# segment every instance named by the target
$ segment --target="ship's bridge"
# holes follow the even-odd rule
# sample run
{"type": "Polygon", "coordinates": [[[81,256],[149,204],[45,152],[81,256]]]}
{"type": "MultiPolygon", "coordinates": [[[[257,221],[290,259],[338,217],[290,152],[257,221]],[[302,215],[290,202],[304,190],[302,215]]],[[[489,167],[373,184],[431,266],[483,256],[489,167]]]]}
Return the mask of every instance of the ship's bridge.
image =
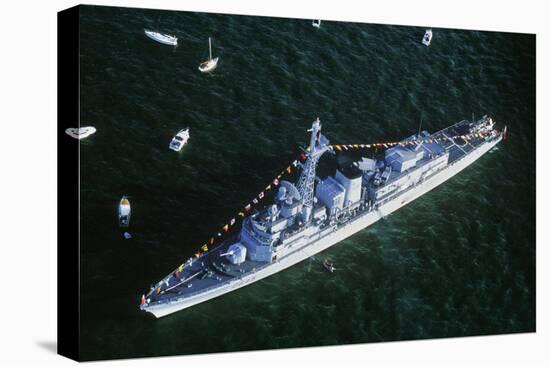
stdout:
{"type": "Polygon", "coordinates": [[[279,190],[274,204],[270,206],[264,211],[252,217],[250,221],[250,229],[254,232],[252,233],[263,245],[270,245],[280,237],[280,232],[296,223],[301,212],[303,205],[301,200],[301,196],[294,184],[283,180],[280,184],[279,190]]]}

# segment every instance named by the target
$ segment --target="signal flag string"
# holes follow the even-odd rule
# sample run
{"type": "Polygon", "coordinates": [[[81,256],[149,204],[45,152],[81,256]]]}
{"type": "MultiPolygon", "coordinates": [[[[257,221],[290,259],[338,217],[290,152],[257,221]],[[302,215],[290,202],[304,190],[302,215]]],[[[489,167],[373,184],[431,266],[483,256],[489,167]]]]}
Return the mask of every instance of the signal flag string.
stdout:
{"type": "Polygon", "coordinates": [[[332,145],[333,148],[338,152],[354,149],[385,148],[389,148],[397,145],[401,146],[414,145],[419,145],[425,143],[438,143],[442,141],[453,141],[457,139],[462,139],[467,142],[475,138],[483,138],[489,136],[501,135],[504,141],[506,139],[507,133],[507,128],[505,127],[503,131],[497,131],[495,130],[490,133],[473,133],[462,135],[457,135],[448,137],[446,136],[435,138],[426,137],[428,138],[407,140],[398,142],[389,142],[365,144],[354,144],[332,145]]]}
{"type": "MultiPolygon", "coordinates": [[[[297,159],[279,173],[266,187],[247,204],[230,220],[226,224],[222,226],[219,232],[212,236],[206,241],[202,245],[194,254],[195,259],[198,259],[209,251],[209,247],[220,241],[224,233],[228,233],[237,223],[238,221],[243,219],[252,208],[265,198],[267,193],[279,185],[282,178],[287,175],[290,175],[299,164],[297,159]]],[[[162,290],[162,284],[166,284],[168,279],[173,275],[177,278],[186,266],[193,263],[193,257],[190,258],[173,271],[165,278],[156,285],[155,290],[158,295],[162,290]]],[[[299,159],[301,160],[305,160],[305,155],[301,154],[299,159]]]]}

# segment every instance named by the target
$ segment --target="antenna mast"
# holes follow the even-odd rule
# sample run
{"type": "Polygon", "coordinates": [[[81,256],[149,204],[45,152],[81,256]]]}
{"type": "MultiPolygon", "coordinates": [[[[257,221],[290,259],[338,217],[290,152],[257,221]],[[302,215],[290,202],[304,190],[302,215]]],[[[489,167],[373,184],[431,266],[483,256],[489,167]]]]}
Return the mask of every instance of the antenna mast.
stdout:
{"type": "Polygon", "coordinates": [[[307,157],[305,162],[302,167],[302,171],[298,183],[298,188],[301,198],[303,207],[313,208],[314,186],[315,185],[316,169],[317,164],[320,158],[326,151],[330,149],[328,145],[328,140],[321,135],[321,124],[318,117],[312,124],[312,128],[306,131],[311,132],[310,144],[308,149],[305,153],[307,157]]]}

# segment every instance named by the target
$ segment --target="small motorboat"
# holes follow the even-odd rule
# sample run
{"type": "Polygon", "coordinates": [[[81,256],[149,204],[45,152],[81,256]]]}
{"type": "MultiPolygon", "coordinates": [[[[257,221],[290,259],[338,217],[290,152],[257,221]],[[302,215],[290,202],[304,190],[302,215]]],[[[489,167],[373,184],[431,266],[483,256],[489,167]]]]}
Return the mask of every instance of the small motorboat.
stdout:
{"type": "Polygon", "coordinates": [[[66,134],[76,139],[83,139],[95,133],[96,132],[96,128],[92,126],[88,126],[90,127],[73,128],[69,128],[65,130],[66,134]]]}
{"type": "Polygon", "coordinates": [[[333,266],[333,263],[327,262],[329,261],[325,259],[322,265],[328,271],[332,273],[337,269],[333,266]]]}
{"type": "Polygon", "coordinates": [[[422,40],[422,44],[423,44],[426,46],[430,46],[432,40],[433,34],[431,29],[427,29],[429,30],[426,30],[422,40]]]}
{"type": "Polygon", "coordinates": [[[313,20],[312,22],[312,26],[316,28],[320,28],[321,24],[321,20],[313,20]]]}
{"type": "Polygon", "coordinates": [[[124,232],[123,235],[124,238],[127,239],[131,239],[132,237],[132,235],[128,232],[124,232]]]}
{"type": "Polygon", "coordinates": [[[181,130],[172,138],[172,139],[169,145],[169,148],[175,151],[180,151],[185,144],[186,144],[190,137],[189,128],[185,128],[181,130]]]}
{"type": "Polygon", "coordinates": [[[217,64],[220,57],[212,58],[212,56],[211,39],[209,36],[209,59],[201,63],[198,68],[200,72],[204,73],[209,72],[213,70],[217,67],[217,64]]]}
{"type": "Polygon", "coordinates": [[[131,212],[131,208],[130,203],[127,197],[123,196],[120,201],[119,208],[118,207],[119,226],[122,227],[128,227],[130,223],[131,212]]]}
{"type": "Polygon", "coordinates": [[[144,30],[146,36],[160,43],[167,45],[177,46],[178,41],[177,37],[152,31],[146,30],[144,30]]]}

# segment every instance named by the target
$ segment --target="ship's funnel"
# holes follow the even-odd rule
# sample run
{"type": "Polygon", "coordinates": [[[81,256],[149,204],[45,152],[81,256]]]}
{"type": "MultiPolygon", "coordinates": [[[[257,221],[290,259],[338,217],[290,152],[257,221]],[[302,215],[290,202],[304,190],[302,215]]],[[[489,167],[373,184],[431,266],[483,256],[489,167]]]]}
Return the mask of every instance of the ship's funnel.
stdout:
{"type": "Polygon", "coordinates": [[[344,168],[352,165],[354,161],[353,156],[352,158],[349,154],[343,153],[339,153],[336,157],[336,161],[338,168],[344,168]]]}

